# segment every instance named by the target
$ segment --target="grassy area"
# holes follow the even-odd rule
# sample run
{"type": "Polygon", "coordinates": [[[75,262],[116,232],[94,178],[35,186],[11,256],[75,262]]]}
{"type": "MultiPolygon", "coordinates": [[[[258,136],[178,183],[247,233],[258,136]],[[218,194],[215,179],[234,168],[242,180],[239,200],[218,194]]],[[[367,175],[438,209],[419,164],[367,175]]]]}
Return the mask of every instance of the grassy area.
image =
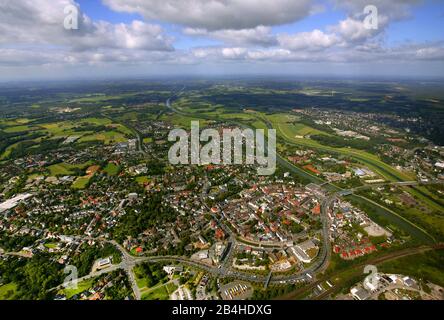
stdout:
{"type": "Polygon", "coordinates": [[[150,137],[147,137],[143,139],[143,143],[150,143],[154,140],[150,137]]]}
{"type": "Polygon", "coordinates": [[[79,169],[83,170],[90,165],[91,165],[91,162],[85,162],[87,163],[72,165],[74,164],[63,163],[59,163],[50,166],[46,168],[49,169],[50,173],[51,176],[70,175],[74,174],[75,173],[74,169],[79,169]]]}
{"type": "Polygon", "coordinates": [[[151,288],[144,288],[142,291],[142,300],[168,300],[170,296],[178,287],[177,285],[176,285],[171,281],[164,284],[159,284],[151,288]]]}
{"type": "Polygon", "coordinates": [[[40,125],[43,128],[51,134],[55,136],[61,136],[67,135],[71,134],[67,132],[76,126],[72,123],[67,121],[62,122],[48,123],[40,125]]]}
{"type": "Polygon", "coordinates": [[[298,123],[299,117],[290,114],[280,113],[276,113],[278,114],[266,115],[266,118],[272,123],[274,128],[281,132],[281,134],[289,138],[302,137],[307,135],[322,134],[328,135],[327,133],[316,129],[301,123],[298,123]]]}
{"type": "Polygon", "coordinates": [[[411,276],[416,278],[423,279],[430,281],[441,286],[444,286],[444,275],[443,271],[444,261],[444,250],[436,250],[430,252],[409,256],[395,260],[386,262],[378,266],[378,270],[381,272],[390,273],[397,273],[411,276]]]}
{"type": "Polygon", "coordinates": [[[30,119],[26,118],[17,118],[19,119],[7,120],[0,120],[0,125],[9,126],[14,126],[28,124],[30,121],[30,119]]]}
{"type": "Polygon", "coordinates": [[[120,170],[120,166],[119,166],[115,164],[110,162],[110,163],[106,164],[108,165],[102,170],[108,174],[106,175],[113,176],[118,174],[120,170]]]}
{"type": "Polygon", "coordinates": [[[49,249],[55,249],[57,247],[57,243],[45,243],[44,246],[49,249]]]}
{"type": "Polygon", "coordinates": [[[14,148],[16,148],[20,142],[18,142],[16,143],[11,145],[7,147],[1,156],[0,159],[1,160],[5,159],[9,157],[14,148]]]}
{"type": "Polygon", "coordinates": [[[165,286],[161,286],[153,290],[143,293],[141,297],[143,301],[144,300],[168,300],[169,298],[169,294],[167,289],[165,286]]]}
{"type": "Polygon", "coordinates": [[[13,133],[27,131],[32,130],[33,128],[27,125],[18,125],[20,126],[15,126],[9,127],[4,129],[4,132],[9,133],[13,133]]]}
{"type": "Polygon", "coordinates": [[[79,177],[73,182],[72,187],[72,188],[77,189],[85,189],[87,186],[92,176],[82,176],[84,177],[79,177]]]}
{"type": "Polygon", "coordinates": [[[276,125],[280,131],[287,136],[291,136],[295,137],[298,136],[302,136],[318,134],[326,134],[326,133],[308,126],[304,124],[300,123],[291,124],[289,123],[280,123],[276,125]]]}
{"type": "Polygon", "coordinates": [[[254,119],[251,114],[247,113],[225,113],[218,115],[222,120],[224,119],[228,120],[241,121],[249,121],[253,119],[254,119]]]}
{"type": "Polygon", "coordinates": [[[107,118],[98,118],[94,117],[96,118],[87,118],[81,121],[81,123],[97,125],[107,125],[112,123],[112,121],[107,118]]]}
{"type": "Polygon", "coordinates": [[[152,180],[147,176],[138,176],[140,177],[136,177],[135,179],[138,184],[143,185],[146,183],[148,183],[152,180]]]}
{"type": "Polygon", "coordinates": [[[73,174],[73,171],[69,170],[71,169],[66,166],[66,164],[61,163],[63,164],[55,164],[48,167],[51,176],[65,175],[69,175],[73,174]]]}
{"type": "MultiPolygon", "coordinates": [[[[72,99],[67,102],[72,103],[93,103],[104,102],[108,101],[121,99],[131,97],[141,93],[139,92],[137,93],[128,93],[117,95],[109,95],[100,93],[94,94],[90,94],[85,96],[72,99]]],[[[144,91],[148,93],[151,91],[144,91]]]]}
{"type": "Polygon", "coordinates": [[[166,285],[166,288],[169,293],[170,294],[177,290],[178,286],[176,285],[172,282],[168,282],[166,285]]]}
{"type": "Polygon", "coordinates": [[[136,277],[136,283],[138,287],[142,289],[143,288],[147,288],[147,279],[145,278],[140,278],[136,277]]]}
{"type": "Polygon", "coordinates": [[[428,232],[405,217],[384,206],[382,206],[370,199],[361,197],[357,195],[352,195],[347,197],[353,204],[361,207],[369,216],[373,220],[382,226],[387,227],[393,230],[399,229],[418,240],[419,240],[425,243],[432,243],[436,241],[428,232]]]}
{"type": "Polygon", "coordinates": [[[437,195],[432,193],[424,187],[422,186],[417,186],[413,187],[407,188],[403,188],[408,191],[410,193],[415,197],[425,202],[429,207],[439,211],[444,211],[443,199],[438,197],[437,195]]]}
{"type": "Polygon", "coordinates": [[[424,197],[421,197],[414,195],[415,189],[409,189],[406,187],[400,187],[395,191],[391,190],[389,191],[379,192],[368,190],[359,192],[359,195],[363,196],[395,212],[403,218],[408,220],[421,228],[426,230],[439,241],[444,239],[444,222],[440,213],[444,210],[437,205],[439,204],[432,203],[436,206],[431,206],[429,202],[424,201],[424,197]],[[385,203],[386,199],[392,202],[389,204],[385,203]],[[411,194],[408,194],[409,190],[411,194]]]}
{"type": "Polygon", "coordinates": [[[191,127],[191,121],[199,121],[200,128],[201,127],[203,127],[207,125],[208,121],[202,119],[197,117],[185,116],[177,114],[172,114],[174,115],[163,115],[161,116],[161,120],[170,122],[174,125],[188,129],[192,128],[191,127]]]}
{"type": "Polygon", "coordinates": [[[94,280],[95,279],[89,279],[78,283],[78,285],[76,289],[70,289],[66,288],[62,290],[63,292],[69,300],[72,296],[73,296],[87,290],[93,286],[94,280]]]}
{"type": "Polygon", "coordinates": [[[17,290],[17,285],[14,283],[10,283],[8,284],[7,284],[0,286],[0,300],[13,300],[16,292],[17,290]]]}
{"type": "Polygon", "coordinates": [[[84,136],[77,141],[80,142],[101,141],[107,144],[118,143],[127,141],[127,139],[124,135],[123,133],[116,131],[105,131],[107,132],[102,132],[93,134],[89,134],[84,136]]]}
{"type": "Polygon", "coordinates": [[[106,145],[115,142],[122,142],[126,141],[125,135],[132,135],[132,131],[128,128],[121,124],[113,123],[109,118],[99,118],[96,117],[92,118],[87,118],[80,121],[64,121],[42,124],[40,125],[41,131],[46,132],[50,135],[56,137],[66,137],[74,135],[82,137],[76,142],[103,141],[106,145]],[[101,127],[102,131],[98,132],[93,130],[94,126],[101,127]],[[103,130],[103,126],[106,126],[106,130],[103,130]],[[82,126],[86,126],[83,131],[82,126]]]}

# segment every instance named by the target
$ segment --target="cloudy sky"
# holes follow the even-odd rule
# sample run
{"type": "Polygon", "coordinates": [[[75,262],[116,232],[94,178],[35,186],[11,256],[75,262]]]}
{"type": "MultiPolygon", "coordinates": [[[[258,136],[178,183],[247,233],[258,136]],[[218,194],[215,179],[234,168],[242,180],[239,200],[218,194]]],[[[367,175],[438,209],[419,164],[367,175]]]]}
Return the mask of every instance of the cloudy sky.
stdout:
{"type": "Polygon", "coordinates": [[[249,74],[388,76],[444,76],[444,1],[436,0],[224,0],[0,0],[0,80],[60,78],[131,77],[167,75],[214,75],[249,74]],[[73,6],[78,10],[78,29],[69,30],[64,27],[69,8],[73,6]],[[377,29],[368,27],[364,7],[374,5],[378,10],[377,29]]]}

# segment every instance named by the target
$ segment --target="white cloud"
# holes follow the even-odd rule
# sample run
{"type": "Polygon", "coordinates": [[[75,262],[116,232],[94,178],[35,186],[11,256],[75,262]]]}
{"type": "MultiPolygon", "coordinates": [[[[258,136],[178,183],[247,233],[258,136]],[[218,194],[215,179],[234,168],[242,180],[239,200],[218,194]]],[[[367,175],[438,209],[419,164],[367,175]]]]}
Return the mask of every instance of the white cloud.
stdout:
{"type": "Polygon", "coordinates": [[[257,61],[268,62],[320,62],[343,63],[362,63],[400,61],[435,61],[444,60],[444,43],[430,43],[402,46],[391,48],[384,48],[379,44],[373,43],[361,45],[354,47],[349,47],[344,50],[340,49],[312,51],[306,50],[293,50],[282,48],[254,49],[235,47],[214,47],[198,48],[191,50],[192,61],[204,63],[206,62],[240,61],[246,61],[253,62],[257,61]]]}
{"type": "Polygon", "coordinates": [[[310,32],[303,32],[291,35],[289,34],[282,34],[278,36],[278,40],[280,45],[284,48],[292,50],[304,50],[313,51],[325,49],[334,46],[340,42],[340,38],[334,34],[328,34],[316,29],[310,32]]]}
{"type": "Polygon", "coordinates": [[[134,20],[131,24],[112,24],[108,22],[100,21],[96,22],[80,12],[79,19],[79,30],[65,30],[63,25],[65,17],[64,8],[68,5],[79,6],[72,0],[59,0],[55,1],[47,0],[17,0],[0,2],[0,43],[19,45],[39,45],[62,46],[68,50],[93,50],[101,48],[142,49],[150,51],[166,51],[173,50],[172,44],[173,38],[165,35],[160,26],[134,20]]]}
{"type": "Polygon", "coordinates": [[[121,23],[114,25],[107,22],[101,22],[95,23],[91,32],[77,35],[75,34],[69,37],[72,47],[76,50],[87,50],[95,48],[110,48],[133,49],[140,49],[150,51],[169,51],[173,50],[173,38],[164,34],[162,29],[159,25],[148,24],[144,22],[135,20],[130,24],[121,23]]]}
{"type": "Polygon", "coordinates": [[[328,27],[329,32],[335,33],[346,41],[349,42],[361,42],[374,37],[382,33],[388,25],[389,22],[387,17],[383,16],[379,16],[377,29],[371,29],[366,27],[363,19],[360,20],[348,17],[344,20],[342,20],[336,25],[328,27]]]}
{"type": "Polygon", "coordinates": [[[418,2],[413,0],[373,1],[380,13],[378,30],[369,30],[364,27],[362,11],[367,2],[362,0],[351,1],[330,0],[347,13],[347,17],[326,28],[290,34],[286,33],[274,34],[272,25],[293,21],[319,10],[320,6],[311,6],[310,1],[214,0],[158,0],[136,1],[105,0],[111,7],[122,11],[139,12],[149,19],[167,21],[184,25],[182,37],[202,37],[222,41],[221,46],[203,47],[191,47],[187,49],[175,50],[173,46],[174,40],[161,26],[153,22],[141,21],[115,24],[103,21],[95,21],[81,12],[80,29],[76,31],[68,31],[63,28],[64,15],[63,8],[69,4],[77,4],[72,0],[24,0],[0,1],[0,68],[21,68],[42,66],[46,68],[82,67],[92,70],[89,66],[112,67],[119,66],[137,69],[138,65],[163,66],[201,65],[203,69],[210,64],[224,64],[234,66],[238,63],[256,68],[256,64],[279,63],[348,63],[367,64],[385,61],[389,64],[414,61],[422,63],[444,61],[444,46],[442,42],[400,45],[396,47],[389,47],[384,42],[384,32],[391,22],[408,17],[412,5],[418,2]],[[179,11],[176,18],[172,14],[179,11]],[[295,8],[302,8],[299,13],[295,8]]]}
{"type": "Polygon", "coordinates": [[[192,28],[186,28],[183,30],[184,34],[191,36],[202,36],[207,37],[212,39],[216,39],[228,44],[234,45],[257,46],[261,46],[265,47],[277,45],[276,37],[272,33],[270,27],[260,26],[255,27],[257,28],[250,29],[246,29],[236,30],[232,29],[212,31],[207,31],[206,29],[192,28]]]}
{"type": "Polygon", "coordinates": [[[160,20],[189,27],[210,30],[235,29],[250,29],[262,25],[267,26],[280,25],[297,21],[316,11],[317,7],[313,7],[312,0],[193,0],[103,0],[103,3],[107,5],[112,9],[116,11],[142,14],[146,19],[153,20],[160,20]]]}

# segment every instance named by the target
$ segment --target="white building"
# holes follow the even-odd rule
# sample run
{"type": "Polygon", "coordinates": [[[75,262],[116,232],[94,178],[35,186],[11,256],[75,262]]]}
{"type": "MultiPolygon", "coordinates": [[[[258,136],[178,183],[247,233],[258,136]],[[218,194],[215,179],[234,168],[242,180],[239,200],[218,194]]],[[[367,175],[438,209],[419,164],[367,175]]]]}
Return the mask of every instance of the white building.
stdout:
{"type": "Polygon", "coordinates": [[[14,197],[5,201],[2,203],[0,203],[0,213],[6,212],[8,210],[12,209],[17,206],[20,202],[24,201],[29,198],[32,197],[32,194],[28,193],[24,193],[26,194],[21,194],[14,197]]]}

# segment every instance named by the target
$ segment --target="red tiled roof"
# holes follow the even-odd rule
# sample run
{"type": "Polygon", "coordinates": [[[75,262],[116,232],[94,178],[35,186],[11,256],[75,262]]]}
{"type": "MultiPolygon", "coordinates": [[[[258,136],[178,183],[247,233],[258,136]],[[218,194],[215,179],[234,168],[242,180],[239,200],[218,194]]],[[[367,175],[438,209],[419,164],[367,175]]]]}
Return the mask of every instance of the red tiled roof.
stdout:
{"type": "Polygon", "coordinates": [[[320,204],[319,204],[313,208],[312,211],[313,214],[320,214],[321,208],[320,204]]]}

